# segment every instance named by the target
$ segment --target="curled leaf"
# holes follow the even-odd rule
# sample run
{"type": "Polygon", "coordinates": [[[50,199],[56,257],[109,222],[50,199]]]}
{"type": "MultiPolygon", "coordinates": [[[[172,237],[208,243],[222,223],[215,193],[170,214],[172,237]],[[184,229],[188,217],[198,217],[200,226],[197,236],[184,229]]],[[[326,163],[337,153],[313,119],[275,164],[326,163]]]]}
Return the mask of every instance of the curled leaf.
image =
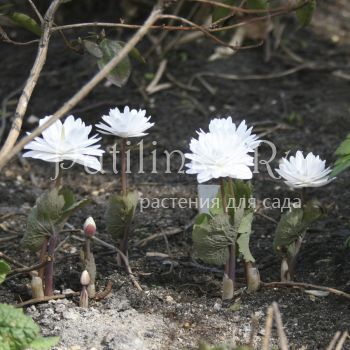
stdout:
{"type": "Polygon", "coordinates": [[[228,246],[235,243],[236,236],[236,232],[231,224],[228,216],[223,214],[212,217],[207,214],[201,214],[197,219],[193,229],[192,239],[197,252],[200,259],[207,263],[217,265],[223,265],[226,261],[228,257],[228,246]]]}
{"type": "Polygon", "coordinates": [[[24,13],[14,12],[9,16],[12,21],[23,28],[35,34],[40,37],[41,35],[41,28],[37,22],[32,18],[25,14],[24,13]]]}
{"type": "Polygon", "coordinates": [[[83,40],[83,44],[88,53],[92,55],[93,57],[97,58],[101,58],[103,57],[103,53],[99,45],[96,43],[92,41],[88,40],[83,40]]]}
{"type": "Polygon", "coordinates": [[[11,270],[10,266],[4,261],[2,260],[0,260],[0,284],[3,283],[6,277],[6,276],[11,270]]]}
{"type": "MultiPolygon", "coordinates": [[[[307,3],[300,8],[296,10],[296,14],[299,21],[302,26],[306,26],[310,24],[314,11],[316,7],[316,0],[309,0],[307,3]]],[[[306,0],[299,0],[299,4],[301,5],[306,0]]]]}
{"type": "Polygon", "coordinates": [[[107,231],[114,239],[118,239],[124,236],[125,230],[128,230],[132,222],[137,205],[139,196],[137,191],[131,191],[125,196],[117,194],[111,195],[109,199],[109,204],[107,208],[106,215],[106,219],[107,231]]]}
{"type": "MultiPolygon", "coordinates": [[[[122,50],[123,46],[118,41],[112,40],[105,38],[100,42],[99,47],[103,55],[98,59],[97,63],[100,70],[106,65],[122,50]]],[[[130,76],[131,72],[131,65],[130,60],[128,56],[124,57],[120,63],[111,71],[107,78],[110,82],[119,87],[123,86],[128,80],[130,76]]]]}

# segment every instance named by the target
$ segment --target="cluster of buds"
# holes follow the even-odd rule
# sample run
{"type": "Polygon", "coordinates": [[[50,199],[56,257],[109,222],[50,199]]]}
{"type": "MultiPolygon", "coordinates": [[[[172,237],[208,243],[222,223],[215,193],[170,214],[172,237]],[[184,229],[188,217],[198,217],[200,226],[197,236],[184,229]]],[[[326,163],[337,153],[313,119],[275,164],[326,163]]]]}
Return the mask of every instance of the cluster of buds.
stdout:
{"type": "Polygon", "coordinates": [[[96,225],[94,220],[92,217],[88,217],[84,223],[83,228],[85,236],[85,240],[84,247],[82,253],[82,261],[84,268],[89,274],[89,282],[87,286],[87,293],[90,298],[94,298],[96,293],[95,285],[96,273],[96,266],[94,256],[91,250],[91,241],[93,237],[96,233],[96,225]]]}

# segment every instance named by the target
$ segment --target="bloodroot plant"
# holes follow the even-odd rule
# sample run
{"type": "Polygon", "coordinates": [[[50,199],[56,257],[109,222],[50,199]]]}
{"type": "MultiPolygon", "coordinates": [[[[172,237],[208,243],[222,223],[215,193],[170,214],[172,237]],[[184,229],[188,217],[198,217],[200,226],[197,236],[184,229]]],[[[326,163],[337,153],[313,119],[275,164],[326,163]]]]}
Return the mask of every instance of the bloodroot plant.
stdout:
{"type": "Polygon", "coordinates": [[[209,125],[209,132],[205,133],[202,129],[198,133],[198,139],[192,139],[190,145],[192,153],[184,154],[191,162],[187,165],[189,174],[197,174],[197,181],[201,183],[214,179],[219,179],[220,183],[217,205],[212,206],[209,214],[203,213],[197,217],[193,230],[193,239],[199,258],[208,263],[219,265],[225,265],[225,272],[223,282],[223,300],[232,300],[234,293],[236,262],[237,255],[242,253],[245,263],[247,281],[251,290],[257,290],[260,280],[258,271],[253,265],[254,259],[249,249],[249,241],[253,216],[253,211],[248,204],[252,194],[252,188],[249,182],[242,181],[251,179],[253,174],[250,168],[253,164],[253,158],[249,153],[253,152],[260,142],[252,132],[252,128],[248,129],[244,120],[237,128],[231,117],[224,119],[213,119],[209,125]]]}
{"type": "MultiPolygon", "coordinates": [[[[88,203],[88,200],[84,199],[80,201],[75,200],[73,192],[66,187],[61,187],[61,182],[62,172],[57,176],[54,188],[43,194],[38,198],[27,219],[27,230],[21,242],[23,246],[34,252],[40,252],[40,258],[41,262],[47,262],[44,268],[39,271],[39,277],[44,281],[45,295],[49,296],[53,294],[54,288],[53,278],[54,272],[54,258],[56,246],[60,238],[60,234],[66,221],[74,212],[88,203]]],[[[89,137],[92,127],[87,125],[80,119],[76,119],[70,115],[63,124],[59,119],[42,133],[42,137],[37,137],[25,147],[29,150],[22,156],[39,159],[57,164],[59,171],[63,169],[62,165],[66,161],[83,165],[94,169],[98,171],[102,169],[99,161],[96,157],[101,156],[104,152],[97,143],[100,139],[96,135],[89,137]]],[[[45,117],[39,121],[40,126],[50,117],[45,117]]]]}
{"type": "Polygon", "coordinates": [[[93,253],[91,249],[91,244],[92,238],[96,232],[96,225],[94,219],[90,217],[86,219],[86,220],[83,226],[83,230],[85,235],[85,239],[84,246],[81,252],[81,258],[84,269],[88,272],[90,279],[87,288],[88,298],[94,298],[96,294],[95,279],[96,281],[96,268],[95,259],[93,253]]]}
{"type": "Polygon", "coordinates": [[[274,250],[282,257],[281,270],[281,281],[292,281],[294,278],[297,256],[301,248],[302,242],[308,228],[323,215],[323,211],[319,204],[314,200],[307,200],[306,188],[311,187],[320,187],[326,185],[334,179],[330,177],[331,167],[326,168],[326,162],[319,157],[310,152],[305,158],[301,151],[297,151],[295,156],[290,156],[289,159],[283,157],[278,168],[276,170],[290,188],[294,190],[300,190],[301,201],[301,205],[292,207],[282,215],[276,229],[274,241],[274,250]]]}
{"type": "MultiPolygon", "coordinates": [[[[130,109],[127,105],[122,113],[118,108],[110,110],[109,115],[104,115],[102,118],[105,123],[101,123],[96,125],[100,133],[120,137],[121,153],[121,194],[112,194],[109,199],[109,204],[106,213],[106,219],[107,231],[115,240],[119,241],[119,248],[124,255],[127,255],[130,226],[132,222],[139,197],[137,190],[130,191],[127,187],[127,147],[129,143],[128,139],[148,135],[144,132],[155,124],[149,122],[151,117],[146,118],[146,111],[142,110],[130,109]]],[[[119,265],[121,263],[120,257],[118,258],[119,265]]]]}

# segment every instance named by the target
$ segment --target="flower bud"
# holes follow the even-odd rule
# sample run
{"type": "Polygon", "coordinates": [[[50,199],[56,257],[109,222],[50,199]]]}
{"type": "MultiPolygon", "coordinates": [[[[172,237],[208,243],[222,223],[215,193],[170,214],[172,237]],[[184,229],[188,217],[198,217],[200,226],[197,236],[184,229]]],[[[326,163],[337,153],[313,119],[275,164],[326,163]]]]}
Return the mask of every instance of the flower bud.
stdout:
{"type": "Polygon", "coordinates": [[[81,285],[86,286],[88,286],[90,282],[90,276],[87,270],[84,270],[81,275],[80,281],[81,285]]]}
{"type": "Polygon", "coordinates": [[[83,226],[84,232],[86,235],[86,236],[90,238],[95,235],[96,231],[96,225],[94,219],[92,217],[88,217],[85,222],[83,226]]]}

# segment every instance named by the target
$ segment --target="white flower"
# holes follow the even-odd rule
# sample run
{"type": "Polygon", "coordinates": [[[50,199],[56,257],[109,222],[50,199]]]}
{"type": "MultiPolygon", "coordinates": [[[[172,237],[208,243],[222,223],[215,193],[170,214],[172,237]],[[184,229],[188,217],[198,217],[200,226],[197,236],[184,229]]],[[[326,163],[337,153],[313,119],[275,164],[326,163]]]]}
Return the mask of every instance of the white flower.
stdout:
{"type": "Polygon", "coordinates": [[[146,135],[148,134],[144,132],[155,124],[149,122],[151,117],[145,117],[146,111],[141,109],[138,111],[135,109],[130,110],[128,106],[124,107],[124,112],[120,112],[118,108],[111,109],[108,116],[106,115],[102,116],[103,121],[107,124],[100,123],[96,125],[100,133],[118,136],[123,138],[138,137],[146,135]]]}
{"type": "MultiPolygon", "coordinates": [[[[73,116],[69,115],[63,123],[59,120],[53,123],[52,125],[42,132],[42,137],[37,137],[23,148],[31,150],[23,154],[23,157],[29,157],[43,160],[49,162],[61,162],[65,160],[75,162],[96,170],[101,170],[101,165],[99,161],[96,157],[102,156],[104,151],[100,149],[100,144],[96,144],[100,139],[95,135],[90,138],[88,138],[93,126],[86,126],[80,118],[75,120],[73,116]]],[[[43,124],[51,117],[47,116],[39,120],[39,125],[43,124]]]]}
{"type": "Polygon", "coordinates": [[[285,179],[285,183],[292,188],[313,187],[322,187],[334,179],[328,177],[331,171],[330,167],[326,168],[326,162],[318,156],[316,156],[311,152],[304,158],[302,151],[297,151],[295,156],[290,156],[289,160],[286,158],[282,158],[278,169],[276,169],[277,173],[285,179]]]}
{"type": "Polygon", "coordinates": [[[189,174],[197,174],[197,179],[200,184],[213,178],[228,177],[242,179],[252,179],[252,173],[249,167],[253,165],[253,157],[247,154],[247,148],[240,138],[235,134],[225,132],[217,130],[210,133],[199,132],[198,140],[193,138],[190,143],[190,150],[193,152],[185,154],[185,157],[192,161],[185,165],[189,168],[186,172],[189,174]]]}
{"type": "Polygon", "coordinates": [[[260,142],[261,142],[255,134],[251,134],[253,128],[252,127],[248,129],[245,120],[240,123],[238,127],[236,127],[236,124],[232,122],[232,117],[225,118],[227,119],[221,118],[216,118],[211,121],[209,125],[209,131],[214,133],[215,132],[222,132],[227,133],[233,135],[233,134],[237,135],[240,139],[242,143],[244,143],[248,150],[248,152],[254,152],[255,148],[259,146],[260,142]]]}

